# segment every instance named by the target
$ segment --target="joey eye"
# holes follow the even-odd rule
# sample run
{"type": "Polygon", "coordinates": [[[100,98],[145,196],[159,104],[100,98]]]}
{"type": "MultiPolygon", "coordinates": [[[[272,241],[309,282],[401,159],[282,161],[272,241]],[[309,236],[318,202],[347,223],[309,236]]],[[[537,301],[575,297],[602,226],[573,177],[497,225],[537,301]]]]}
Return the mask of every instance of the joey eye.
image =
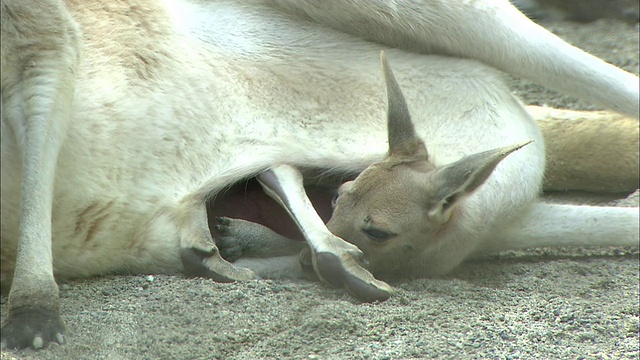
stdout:
{"type": "Polygon", "coordinates": [[[387,232],[379,229],[373,228],[363,228],[362,230],[371,240],[378,241],[380,242],[385,241],[392,237],[393,234],[387,232]]]}
{"type": "Polygon", "coordinates": [[[337,201],[339,197],[339,192],[336,191],[336,192],[331,201],[331,204],[332,208],[335,208],[337,201]]]}

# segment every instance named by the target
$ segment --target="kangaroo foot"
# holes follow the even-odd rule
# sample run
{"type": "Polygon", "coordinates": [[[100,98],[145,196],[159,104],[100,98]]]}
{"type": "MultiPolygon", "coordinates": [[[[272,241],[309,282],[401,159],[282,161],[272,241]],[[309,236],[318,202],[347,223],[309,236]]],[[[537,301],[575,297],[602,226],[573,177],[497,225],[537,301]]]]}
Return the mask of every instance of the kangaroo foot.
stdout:
{"type": "Polygon", "coordinates": [[[5,349],[22,348],[31,347],[35,349],[39,349],[52,342],[56,342],[59,344],[64,344],[64,327],[63,322],[57,310],[53,309],[41,308],[21,307],[23,308],[11,309],[7,318],[1,329],[1,334],[0,348],[5,349]]]}
{"type": "Polygon", "coordinates": [[[198,276],[210,278],[219,282],[229,282],[256,279],[257,277],[254,272],[248,269],[237,267],[222,258],[219,250],[214,242],[209,230],[205,205],[203,204],[182,217],[181,236],[181,258],[184,268],[186,274],[192,276],[198,276]]]}
{"type": "Polygon", "coordinates": [[[37,350],[44,347],[50,342],[64,343],[64,334],[65,328],[59,312],[59,304],[58,289],[56,283],[52,280],[45,283],[39,282],[32,284],[14,281],[14,287],[9,295],[9,308],[8,315],[1,328],[0,337],[0,348],[5,349],[24,348],[31,347],[37,350]]]}
{"type": "Polygon", "coordinates": [[[377,279],[360,264],[365,264],[365,260],[361,251],[353,245],[345,242],[339,238],[332,238],[325,243],[330,244],[327,249],[319,250],[315,250],[311,247],[301,253],[300,260],[303,268],[308,268],[308,258],[310,253],[311,263],[315,272],[321,280],[335,287],[345,288],[351,294],[360,300],[366,302],[383,301],[388,299],[394,292],[392,287],[386,283],[377,279]]]}
{"type": "Polygon", "coordinates": [[[324,282],[337,287],[343,287],[358,299],[368,302],[385,300],[391,296],[393,289],[387,284],[374,278],[372,274],[360,265],[363,261],[363,255],[360,249],[356,246],[347,242],[331,233],[315,210],[305,191],[302,173],[297,169],[289,165],[278,165],[260,174],[258,180],[268,195],[285,207],[293,218],[306,239],[311,250],[311,261],[317,276],[324,282]]]}
{"type": "Polygon", "coordinates": [[[222,257],[227,260],[233,262],[242,257],[253,257],[264,258],[277,256],[294,255],[307,245],[302,241],[293,240],[276,233],[269,228],[257,223],[240,219],[235,219],[224,217],[219,217],[214,220],[218,223],[213,226],[215,241],[221,252],[222,257]]]}

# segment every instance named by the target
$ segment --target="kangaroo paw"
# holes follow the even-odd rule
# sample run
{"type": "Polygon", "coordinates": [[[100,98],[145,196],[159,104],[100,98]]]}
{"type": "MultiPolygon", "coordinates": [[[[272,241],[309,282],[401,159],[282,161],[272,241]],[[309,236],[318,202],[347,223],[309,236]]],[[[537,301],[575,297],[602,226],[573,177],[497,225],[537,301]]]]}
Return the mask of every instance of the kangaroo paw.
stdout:
{"type": "Polygon", "coordinates": [[[213,226],[216,245],[218,246],[222,257],[228,261],[233,262],[242,257],[245,253],[249,245],[247,241],[248,235],[254,235],[250,230],[242,226],[249,222],[241,222],[235,219],[231,219],[226,217],[216,218],[217,224],[213,226]]]}
{"type": "Polygon", "coordinates": [[[23,348],[31,347],[35,349],[40,349],[53,341],[63,345],[65,327],[57,309],[25,307],[20,308],[11,308],[7,318],[1,329],[1,333],[0,348],[4,349],[23,348]]]}

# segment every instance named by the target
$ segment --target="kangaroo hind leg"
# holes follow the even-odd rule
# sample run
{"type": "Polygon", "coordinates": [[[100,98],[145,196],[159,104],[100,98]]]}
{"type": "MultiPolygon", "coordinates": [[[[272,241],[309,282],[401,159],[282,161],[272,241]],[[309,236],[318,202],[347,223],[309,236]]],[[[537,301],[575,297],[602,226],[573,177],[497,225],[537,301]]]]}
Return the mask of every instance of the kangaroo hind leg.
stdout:
{"type": "Polygon", "coordinates": [[[446,1],[410,0],[387,1],[381,0],[360,1],[356,0],[327,0],[322,2],[310,0],[272,0],[276,5],[287,11],[304,14],[315,21],[365,39],[392,47],[419,53],[434,53],[462,58],[475,59],[510,74],[525,78],[547,87],[637,118],[640,101],[638,77],[603,61],[569,44],[529,19],[507,0],[446,1]]]}
{"type": "Polygon", "coordinates": [[[573,205],[537,203],[517,219],[497,234],[487,246],[482,248],[482,253],[492,253],[504,250],[545,247],[586,246],[630,246],[637,247],[639,242],[639,213],[637,207],[608,207],[573,205]]]}

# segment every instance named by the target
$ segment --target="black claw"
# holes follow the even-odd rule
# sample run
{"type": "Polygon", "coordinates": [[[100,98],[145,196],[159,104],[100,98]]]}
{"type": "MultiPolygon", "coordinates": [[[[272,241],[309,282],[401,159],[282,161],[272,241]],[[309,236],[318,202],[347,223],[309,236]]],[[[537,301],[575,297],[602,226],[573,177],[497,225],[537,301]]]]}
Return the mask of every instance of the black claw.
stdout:
{"type": "Polygon", "coordinates": [[[226,235],[228,232],[228,226],[224,225],[214,225],[214,230],[218,233],[222,235],[226,235]]]}
{"type": "Polygon", "coordinates": [[[229,218],[225,217],[216,217],[215,219],[218,223],[222,225],[227,225],[227,227],[230,223],[230,222],[229,218]]]}

